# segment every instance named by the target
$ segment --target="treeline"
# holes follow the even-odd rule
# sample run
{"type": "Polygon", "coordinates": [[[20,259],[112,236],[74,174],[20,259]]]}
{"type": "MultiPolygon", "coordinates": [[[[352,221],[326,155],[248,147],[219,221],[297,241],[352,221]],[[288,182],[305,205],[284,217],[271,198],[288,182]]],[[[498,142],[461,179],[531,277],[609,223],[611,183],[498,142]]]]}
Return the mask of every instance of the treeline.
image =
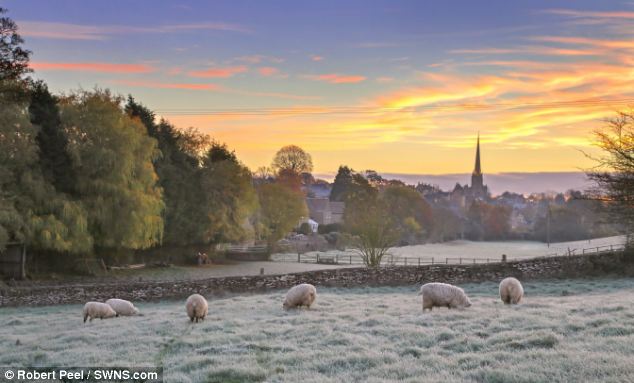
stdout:
{"type": "Polygon", "coordinates": [[[192,128],[182,132],[165,120],[157,120],[153,112],[130,96],[127,100],[106,90],[79,91],[64,96],[52,94],[45,83],[29,77],[28,59],[30,52],[21,47],[23,42],[17,32],[17,26],[8,17],[1,17],[0,44],[0,219],[0,250],[11,242],[26,243],[31,251],[53,257],[61,255],[114,254],[123,249],[144,249],[160,245],[185,246],[254,239],[273,244],[296,225],[306,211],[303,195],[280,180],[293,178],[295,170],[279,164],[274,173],[285,175],[254,184],[251,172],[227,146],[192,128]]]}

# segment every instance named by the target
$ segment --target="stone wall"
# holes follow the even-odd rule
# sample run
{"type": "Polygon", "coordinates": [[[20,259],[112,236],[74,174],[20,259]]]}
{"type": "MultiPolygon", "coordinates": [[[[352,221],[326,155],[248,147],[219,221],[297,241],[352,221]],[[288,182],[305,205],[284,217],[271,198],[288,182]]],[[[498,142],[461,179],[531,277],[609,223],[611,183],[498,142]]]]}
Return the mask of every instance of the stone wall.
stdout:
{"type": "Polygon", "coordinates": [[[318,286],[332,286],[343,287],[415,285],[430,282],[445,282],[455,284],[471,282],[498,281],[508,276],[514,276],[521,280],[579,277],[630,273],[631,267],[626,263],[622,253],[605,253],[603,254],[540,258],[502,263],[471,265],[439,265],[386,267],[378,269],[356,268],[349,268],[322,270],[280,275],[211,278],[203,280],[168,282],[135,282],[29,287],[10,287],[0,290],[0,306],[75,304],[93,300],[102,301],[115,297],[137,301],[153,301],[169,299],[182,299],[193,293],[199,293],[209,297],[223,295],[229,293],[249,293],[288,288],[299,283],[310,283],[318,286]]]}

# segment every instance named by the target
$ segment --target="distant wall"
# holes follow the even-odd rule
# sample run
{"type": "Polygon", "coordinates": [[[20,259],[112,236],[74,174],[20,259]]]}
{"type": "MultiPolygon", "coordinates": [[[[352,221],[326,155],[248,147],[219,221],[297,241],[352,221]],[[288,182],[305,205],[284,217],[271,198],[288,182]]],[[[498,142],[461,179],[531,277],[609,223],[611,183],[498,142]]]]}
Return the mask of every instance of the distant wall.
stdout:
{"type": "Polygon", "coordinates": [[[600,254],[541,258],[503,263],[470,265],[439,265],[386,267],[378,269],[356,268],[331,269],[279,275],[210,278],[204,280],[169,282],[132,282],[126,283],[71,285],[67,286],[11,287],[0,290],[0,306],[70,304],[68,303],[83,303],[90,300],[103,301],[115,297],[137,301],[154,301],[168,299],[182,299],[193,293],[200,293],[207,296],[216,296],[228,293],[243,293],[260,292],[278,289],[285,289],[298,283],[311,283],[317,286],[336,286],[343,287],[417,285],[422,283],[439,281],[457,284],[471,282],[498,281],[507,276],[514,276],[522,280],[583,277],[611,274],[625,274],[631,272],[632,268],[630,264],[626,264],[622,252],[600,254]]]}

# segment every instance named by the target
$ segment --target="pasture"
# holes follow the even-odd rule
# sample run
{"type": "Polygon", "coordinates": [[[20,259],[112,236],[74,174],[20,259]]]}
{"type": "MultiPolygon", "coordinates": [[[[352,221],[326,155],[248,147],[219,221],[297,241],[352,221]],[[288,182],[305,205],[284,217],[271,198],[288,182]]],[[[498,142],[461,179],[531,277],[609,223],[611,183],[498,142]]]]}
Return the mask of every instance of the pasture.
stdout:
{"type": "Polygon", "coordinates": [[[434,309],[432,313],[422,314],[418,286],[369,288],[318,288],[318,297],[313,309],[282,311],[283,292],[223,298],[209,301],[209,315],[203,323],[191,324],[185,314],[184,301],[136,304],[145,316],[97,320],[83,325],[80,305],[9,308],[0,308],[0,366],[135,366],[162,365],[165,369],[165,382],[422,382],[556,382],[589,381],[615,382],[634,381],[634,304],[634,279],[583,279],[525,283],[525,303],[514,307],[502,305],[497,295],[497,283],[461,284],[472,300],[473,307],[463,310],[434,309]]]}

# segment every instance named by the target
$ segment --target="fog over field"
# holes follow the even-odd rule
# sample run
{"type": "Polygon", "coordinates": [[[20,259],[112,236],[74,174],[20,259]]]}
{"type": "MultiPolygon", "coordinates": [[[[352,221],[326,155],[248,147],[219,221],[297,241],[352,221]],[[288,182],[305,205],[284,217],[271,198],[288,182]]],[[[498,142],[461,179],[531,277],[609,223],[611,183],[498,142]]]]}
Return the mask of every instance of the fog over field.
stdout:
{"type": "Polygon", "coordinates": [[[630,362],[634,347],[634,281],[630,279],[591,279],[525,283],[525,303],[518,306],[504,306],[497,297],[497,282],[462,285],[472,298],[473,306],[465,310],[434,309],[432,313],[422,314],[418,286],[390,288],[319,289],[316,305],[310,310],[282,311],[282,292],[210,300],[208,318],[200,324],[191,324],[185,314],[183,302],[139,303],[143,317],[117,318],[82,324],[81,305],[0,309],[0,349],[12,351],[0,353],[0,365],[10,366],[164,366],[166,382],[397,382],[562,382],[585,381],[621,382],[634,380],[634,365],[630,362]]]}

